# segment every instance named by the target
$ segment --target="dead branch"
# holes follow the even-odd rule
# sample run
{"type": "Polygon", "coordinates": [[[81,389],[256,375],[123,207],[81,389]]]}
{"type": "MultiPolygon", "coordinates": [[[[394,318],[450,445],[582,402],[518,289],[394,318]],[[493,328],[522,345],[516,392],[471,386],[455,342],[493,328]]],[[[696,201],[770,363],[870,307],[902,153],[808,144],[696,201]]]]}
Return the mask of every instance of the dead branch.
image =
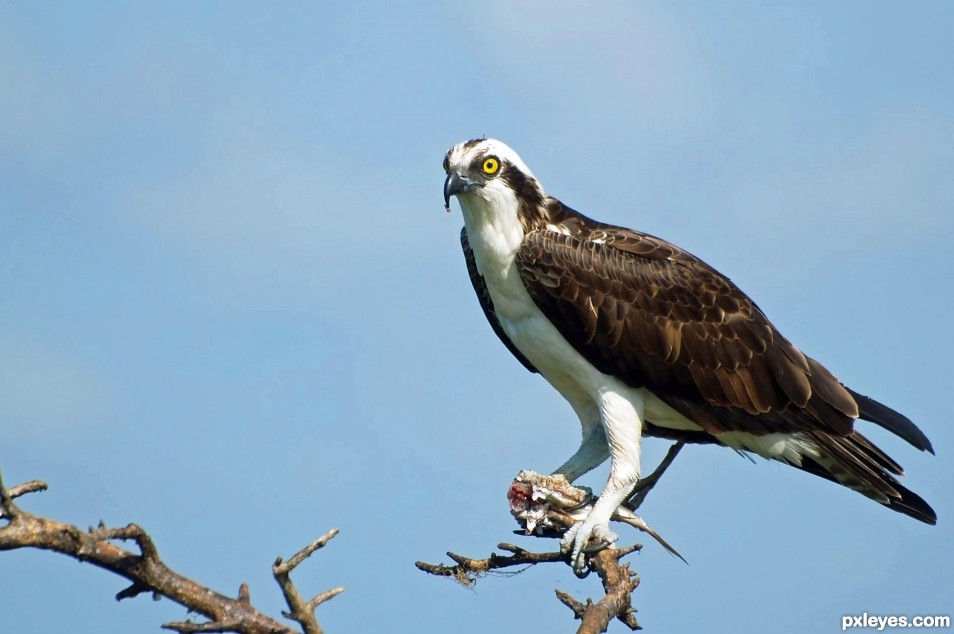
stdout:
{"type": "MultiPolygon", "coordinates": [[[[631,601],[631,594],[640,581],[629,569],[629,564],[620,564],[621,558],[641,549],[641,544],[620,548],[606,548],[591,555],[589,559],[590,569],[596,571],[602,582],[605,596],[595,604],[589,598],[584,605],[562,590],[556,590],[557,599],[572,609],[576,617],[582,621],[577,634],[587,634],[606,631],[610,623],[615,617],[633,630],[639,629],[631,601]]],[[[418,569],[436,576],[450,577],[470,588],[477,579],[495,571],[518,566],[531,566],[542,563],[561,562],[569,564],[569,554],[561,552],[534,553],[509,543],[500,543],[496,548],[513,554],[508,556],[495,553],[484,559],[473,559],[451,552],[446,553],[457,565],[431,564],[419,561],[415,564],[418,569]]]]}
{"type": "Polygon", "coordinates": [[[578,617],[582,622],[577,634],[593,634],[606,631],[612,619],[618,619],[631,630],[641,629],[635,617],[635,611],[632,606],[632,593],[639,584],[640,580],[630,569],[628,564],[620,564],[620,558],[627,554],[625,549],[611,549],[602,550],[594,554],[589,564],[597,573],[601,580],[605,595],[598,603],[592,604],[588,599],[583,615],[578,617]]]}
{"type": "Polygon", "coordinates": [[[283,562],[281,557],[277,558],[273,566],[273,574],[283,593],[290,610],[282,613],[285,617],[297,621],[301,626],[304,634],[322,634],[323,631],[316,619],[315,612],[318,606],[344,591],[344,587],[338,586],[318,595],[306,602],[290,578],[290,572],[316,551],[322,548],[334,537],[339,533],[338,529],[331,529],[330,531],[307,546],[294,555],[289,561],[283,562]]]}
{"type": "Polygon", "coordinates": [[[575,618],[582,621],[578,634],[591,634],[605,632],[613,618],[618,619],[633,631],[642,629],[635,617],[635,611],[632,607],[632,593],[639,584],[639,578],[629,570],[629,564],[620,565],[619,560],[623,555],[621,550],[613,549],[605,549],[595,554],[590,564],[597,572],[603,584],[605,595],[596,605],[589,599],[583,604],[564,591],[556,590],[556,597],[574,612],[575,618]]]}
{"type": "MultiPolygon", "coordinates": [[[[585,518],[595,500],[589,490],[573,486],[561,476],[545,476],[524,470],[515,479],[508,492],[511,511],[526,534],[546,538],[559,538],[567,529],[585,518]]],[[[626,563],[619,563],[624,556],[641,549],[641,544],[622,548],[608,547],[587,555],[587,570],[596,572],[602,583],[604,596],[595,603],[589,598],[584,604],[562,590],[556,590],[556,597],[572,611],[576,619],[581,621],[577,634],[592,634],[606,631],[613,620],[618,620],[632,630],[640,629],[632,603],[632,594],[641,581],[626,563]]],[[[496,548],[512,553],[508,556],[495,553],[484,559],[473,559],[450,552],[446,553],[457,565],[431,564],[416,561],[417,568],[432,575],[450,577],[468,587],[489,573],[506,568],[556,562],[570,564],[569,553],[559,552],[534,553],[507,543],[502,543],[496,548]]],[[[612,518],[640,529],[653,537],[668,551],[681,559],[681,555],[673,549],[633,511],[639,507],[675,459],[684,444],[676,442],[656,469],[642,481],[612,518]]]]}
{"type": "Polygon", "coordinates": [[[416,562],[414,566],[423,571],[436,576],[452,577],[461,584],[468,587],[473,586],[477,579],[493,571],[516,566],[531,566],[537,564],[558,561],[569,562],[569,555],[561,552],[533,553],[510,543],[499,543],[497,548],[514,554],[508,556],[492,553],[487,559],[473,559],[448,551],[447,556],[458,563],[453,566],[446,566],[442,564],[430,564],[420,561],[416,562]]]}
{"type": "MultiPolygon", "coordinates": [[[[0,551],[29,548],[54,551],[96,566],[127,579],[131,584],[116,595],[117,600],[131,598],[143,593],[165,597],[210,620],[199,623],[188,621],[165,623],[162,628],[186,634],[202,632],[238,632],[242,634],[298,634],[296,630],[252,608],[248,586],[243,583],[235,599],[214,591],[174,571],[163,562],[153,541],[146,531],[134,524],[119,528],[108,528],[101,523],[95,528],[84,531],[75,526],[37,516],[21,510],[13,500],[26,494],[44,491],[49,487],[44,483],[34,480],[6,490],[0,476],[0,520],[7,524],[0,526],[0,551]],[[134,541],[139,554],[118,547],[112,541],[134,541]]],[[[334,588],[306,602],[289,578],[290,572],[310,555],[322,547],[338,533],[334,528],[284,563],[279,557],[272,570],[285,596],[289,611],[285,616],[298,622],[305,634],[322,634],[314,613],[317,606],[343,591],[341,587],[334,588]]]]}

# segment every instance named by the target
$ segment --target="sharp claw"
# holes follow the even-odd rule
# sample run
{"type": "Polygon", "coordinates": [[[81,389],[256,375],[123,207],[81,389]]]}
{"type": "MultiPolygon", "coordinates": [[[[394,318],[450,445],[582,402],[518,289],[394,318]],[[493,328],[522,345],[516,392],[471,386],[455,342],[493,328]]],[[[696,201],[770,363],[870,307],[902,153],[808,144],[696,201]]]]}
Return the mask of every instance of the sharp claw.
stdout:
{"type": "Polygon", "coordinates": [[[574,550],[570,558],[570,564],[573,571],[577,577],[582,579],[589,575],[590,571],[590,568],[587,564],[585,551],[574,549],[574,550]]]}
{"type": "Polygon", "coordinates": [[[561,552],[574,552],[575,538],[582,523],[577,523],[569,528],[564,534],[561,540],[561,552]]]}
{"type": "Polygon", "coordinates": [[[594,553],[604,549],[608,547],[613,543],[606,540],[601,540],[600,542],[595,544],[591,544],[582,548],[581,552],[586,553],[594,553]]]}
{"type": "Polygon", "coordinates": [[[587,555],[611,546],[619,538],[616,534],[609,530],[608,526],[598,524],[592,527],[584,527],[585,521],[575,525],[568,530],[561,541],[561,551],[571,553],[569,562],[576,576],[580,578],[586,577],[591,571],[586,561],[587,555]]]}
{"type": "Polygon", "coordinates": [[[582,501],[574,505],[567,507],[562,510],[566,513],[572,513],[585,507],[591,504],[596,497],[592,493],[587,491],[585,496],[582,501]]]}

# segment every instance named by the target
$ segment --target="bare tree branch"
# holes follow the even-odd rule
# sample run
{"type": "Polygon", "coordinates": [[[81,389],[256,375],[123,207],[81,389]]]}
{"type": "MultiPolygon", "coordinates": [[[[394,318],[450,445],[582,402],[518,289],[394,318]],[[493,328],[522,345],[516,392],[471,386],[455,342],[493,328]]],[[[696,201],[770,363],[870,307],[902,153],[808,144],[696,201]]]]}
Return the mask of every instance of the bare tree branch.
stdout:
{"type": "MultiPolygon", "coordinates": [[[[131,584],[116,595],[117,601],[148,593],[166,597],[210,620],[202,623],[187,621],[163,624],[163,628],[183,633],[212,632],[238,632],[244,634],[298,634],[296,630],[252,608],[248,586],[242,583],[237,598],[231,598],[216,592],[170,569],[161,559],[152,538],[139,526],[132,524],[119,528],[108,528],[101,523],[95,528],[84,531],[75,526],[34,515],[20,509],[12,500],[24,495],[47,490],[47,484],[34,480],[6,490],[0,477],[0,522],[5,521],[5,525],[0,526],[0,551],[28,548],[50,550],[96,566],[125,578],[131,584]],[[117,540],[135,542],[139,554],[128,551],[113,544],[117,540]]],[[[311,554],[325,545],[338,531],[333,529],[295,555],[288,563],[276,562],[273,571],[291,610],[286,616],[300,622],[304,634],[318,634],[322,632],[313,612],[317,606],[343,591],[340,587],[325,592],[306,603],[287,575],[311,554]]]]}
{"type": "Polygon", "coordinates": [[[577,634],[593,634],[607,631],[610,622],[615,618],[619,620],[632,630],[641,629],[635,617],[635,611],[632,606],[632,593],[639,584],[640,580],[630,569],[628,564],[620,564],[620,558],[626,554],[623,549],[603,549],[593,555],[590,564],[600,578],[606,595],[597,603],[593,604],[588,600],[581,620],[582,622],[577,634]]]}
{"type": "Polygon", "coordinates": [[[485,559],[472,559],[449,551],[447,555],[458,564],[453,566],[446,566],[442,564],[430,564],[420,561],[415,563],[417,568],[432,575],[448,577],[452,577],[461,584],[469,587],[473,585],[477,579],[493,571],[516,566],[530,566],[541,563],[546,563],[558,561],[569,562],[569,555],[561,552],[533,553],[510,543],[501,543],[496,547],[502,550],[513,553],[510,557],[494,553],[485,559]]]}
{"type": "MultiPolygon", "coordinates": [[[[589,598],[584,605],[562,590],[556,590],[557,598],[571,609],[582,623],[577,633],[605,632],[610,622],[616,617],[633,630],[639,629],[631,603],[631,594],[640,581],[629,569],[629,564],[620,564],[620,558],[641,549],[641,544],[620,548],[606,548],[590,556],[589,563],[592,570],[596,571],[602,582],[605,596],[595,605],[589,598]]],[[[569,565],[569,554],[561,552],[534,553],[509,543],[500,543],[497,548],[514,554],[509,556],[493,553],[485,559],[473,559],[450,552],[446,553],[457,565],[430,564],[419,561],[415,564],[418,569],[433,575],[453,578],[463,585],[470,587],[481,577],[495,571],[517,566],[530,566],[542,563],[562,562],[569,565]]]]}
{"type": "MultiPolygon", "coordinates": [[[[161,559],[156,545],[147,532],[135,524],[110,529],[102,524],[84,531],[75,526],[37,516],[21,510],[14,500],[28,494],[45,491],[48,487],[41,481],[31,481],[6,489],[0,477],[0,551],[27,548],[51,550],[94,565],[126,578],[131,584],[116,594],[117,601],[148,593],[166,597],[209,620],[205,622],[184,621],[167,623],[161,627],[184,634],[211,632],[238,632],[244,634],[295,634],[299,632],[254,609],[247,584],[241,584],[236,599],[222,595],[170,569],[161,559]],[[138,553],[115,546],[114,541],[135,541],[138,553]]],[[[587,556],[588,570],[598,573],[605,595],[596,603],[589,599],[584,603],[557,589],[557,597],[581,622],[578,633],[604,632],[615,618],[634,630],[639,628],[632,605],[632,594],[640,581],[620,559],[643,546],[637,545],[621,548],[605,548],[587,556]]],[[[515,480],[511,493],[518,489],[517,500],[511,496],[511,510],[529,533],[544,537],[557,537],[582,518],[593,501],[591,493],[550,477],[530,473],[530,480],[515,480]]],[[[557,562],[570,563],[568,554],[561,552],[534,553],[506,542],[497,546],[510,555],[493,553],[485,559],[474,559],[448,552],[455,565],[416,563],[418,569],[437,576],[451,577],[469,587],[486,574],[514,567],[557,562]]],[[[306,601],[289,577],[293,570],[338,534],[334,528],[285,561],[278,557],[272,571],[290,609],[282,615],[297,622],[303,634],[324,634],[315,615],[317,607],[341,593],[342,587],[331,588],[306,601]]],[[[614,518],[648,532],[673,554],[679,555],[632,511],[639,507],[681,450],[682,442],[673,445],[657,469],[642,481],[614,518]]]]}
{"type": "Polygon", "coordinates": [[[315,614],[315,610],[319,605],[344,591],[343,587],[336,587],[318,595],[309,601],[305,601],[295,585],[291,581],[289,576],[292,571],[314,552],[322,548],[334,537],[339,533],[338,529],[332,529],[325,534],[295,554],[289,561],[284,562],[280,556],[273,565],[273,574],[283,593],[290,611],[282,614],[287,618],[293,619],[301,624],[304,634],[323,634],[323,630],[318,623],[315,614]]]}
{"type": "MultiPolygon", "coordinates": [[[[520,472],[508,491],[511,512],[528,534],[546,538],[558,538],[570,527],[583,519],[595,500],[588,490],[574,487],[561,476],[544,476],[531,472],[520,472]]],[[[613,620],[618,620],[632,630],[640,629],[632,603],[632,594],[641,581],[626,563],[619,563],[623,557],[641,549],[641,544],[619,548],[608,547],[586,555],[588,570],[596,572],[602,583],[604,595],[597,603],[588,598],[584,604],[562,590],[556,590],[556,597],[573,612],[575,618],[581,621],[577,634],[592,634],[606,631],[613,620]]],[[[468,587],[489,573],[511,567],[557,562],[570,563],[569,553],[560,552],[534,553],[510,544],[502,543],[497,548],[514,554],[508,556],[495,553],[484,559],[473,559],[450,552],[446,553],[457,565],[432,564],[416,561],[417,568],[432,575],[450,577],[468,587]]],[[[675,459],[684,444],[676,442],[653,473],[644,478],[613,518],[640,529],[650,535],[673,555],[683,558],[640,518],[632,512],[639,507],[675,459]]]]}
{"type": "MultiPolygon", "coordinates": [[[[211,632],[242,632],[242,624],[240,620],[235,620],[227,622],[216,622],[196,623],[188,621],[176,622],[171,622],[161,625],[162,629],[166,629],[178,632],[182,634],[204,633],[211,632]]],[[[280,630],[282,632],[288,630],[280,630]]]]}
{"type": "Polygon", "coordinates": [[[639,584],[639,579],[629,569],[628,564],[619,565],[620,552],[613,549],[604,549],[596,555],[591,563],[603,582],[605,597],[595,604],[588,598],[585,604],[580,602],[567,593],[559,590],[556,591],[557,598],[574,612],[575,617],[582,622],[577,634],[589,634],[605,632],[613,619],[617,618],[633,631],[642,629],[636,619],[631,603],[632,593],[639,584]]]}

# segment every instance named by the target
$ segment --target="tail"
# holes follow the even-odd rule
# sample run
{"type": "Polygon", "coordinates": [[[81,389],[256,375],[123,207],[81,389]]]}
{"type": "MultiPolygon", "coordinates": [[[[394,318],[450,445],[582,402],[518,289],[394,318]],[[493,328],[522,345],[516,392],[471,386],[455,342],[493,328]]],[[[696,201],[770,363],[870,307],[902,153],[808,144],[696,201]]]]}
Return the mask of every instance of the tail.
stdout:
{"type": "Polygon", "coordinates": [[[911,420],[898,412],[866,396],[858,394],[849,388],[845,387],[857,403],[860,412],[859,418],[873,422],[903,439],[916,448],[934,454],[933,448],[928,438],[911,420]]]}
{"type": "MultiPolygon", "coordinates": [[[[900,484],[894,476],[903,475],[903,468],[856,430],[847,436],[834,436],[817,430],[806,434],[817,448],[817,456],[803,455],[802,465],[793,465],[805,471],[851,488],[897,512],[902,513],[930,525],[935,525],[937,521],[936,513],[924,499],[900,484]]],[[[867,409],[864,399],[889,412],[893,411],[866,397],[853,396],[859,401],[863,418],[867,409]]],[[[920,431],[902,416],[923,439],[924,449],[930,450],[930,444],[920,431]]],[[[894,430],[877,420],[873,421],[889,429],[894,430]]],[[[906,436],[901,436],[907,440],[912,441],[906,436]]]]}

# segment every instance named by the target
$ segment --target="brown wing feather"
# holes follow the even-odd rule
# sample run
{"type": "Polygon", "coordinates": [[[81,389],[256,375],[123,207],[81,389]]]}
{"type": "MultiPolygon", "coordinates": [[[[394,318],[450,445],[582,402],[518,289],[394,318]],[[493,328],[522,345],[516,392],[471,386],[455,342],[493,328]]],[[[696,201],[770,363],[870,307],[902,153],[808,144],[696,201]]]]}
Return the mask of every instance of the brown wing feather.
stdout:
{"type": "Polygon", "coordinates": [[[576,349],[602,372],[617,376],[633,387],[647,387],[666,402],[711,433],[744,431],[758,434],[818,430],[837,435],[848,435],[859,408],[847,390],[818,363],[804,355],[775,329],[758,307],[731,281],[695,257],[662,240],[630,230],[595,223],[589,230],[580,222],[573,236],[546,230],[529,232],[516,256],[517,267],[532,299],[576,349]]]}

